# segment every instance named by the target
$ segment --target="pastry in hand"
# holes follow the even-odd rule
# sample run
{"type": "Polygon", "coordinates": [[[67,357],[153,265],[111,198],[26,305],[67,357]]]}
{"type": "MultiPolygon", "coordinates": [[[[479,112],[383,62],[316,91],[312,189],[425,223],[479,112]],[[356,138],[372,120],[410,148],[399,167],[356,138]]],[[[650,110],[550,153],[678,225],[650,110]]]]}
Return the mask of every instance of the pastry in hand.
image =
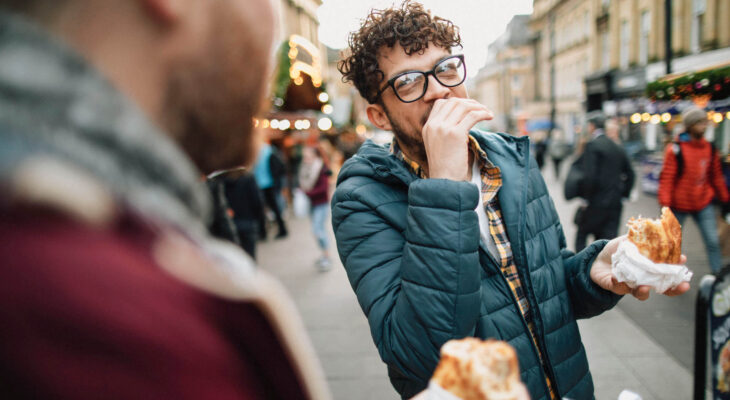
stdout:
{"type": "Polygon", "coordinates": [[[632,218],[628,221],[628,239],[635,244],[641,254],[648,258],[655,263],[676,264],[680,264],[682,234],[680,225],[673,213],[668,207],[662,207],[662,214],[660,219],[632,218]]]}
{"type": "Polygon", "coordinates": [[[482,340],[475,338],[466,338],[458,340],[450,340],[441,347],[441,358],[432,378],[435,383],[448,392],[464,400],[516,400],[521,398],[525,387],[521,384],[516,353],[512,346],[503,341],[493,340],[482,340]]]}

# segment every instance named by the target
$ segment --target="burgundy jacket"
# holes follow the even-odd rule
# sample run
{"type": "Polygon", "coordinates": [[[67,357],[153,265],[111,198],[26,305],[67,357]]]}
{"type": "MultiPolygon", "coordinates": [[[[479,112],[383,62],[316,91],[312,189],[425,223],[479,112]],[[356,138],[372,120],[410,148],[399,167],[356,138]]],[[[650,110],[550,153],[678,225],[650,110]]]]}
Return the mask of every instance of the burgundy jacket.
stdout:
{"type": "Polygon", "coordinates": [[[9,398],[33,398],[206,399],[312,399],[288,347],[282,345],[280,333],[259,301],[235,301],[210,294],[173,276],[159,265],[165,254],[194,254],[196,248],[182,241],[165,250],[160,249],[164,234],[133,215],[121,215],[105,227],[93,226],[54,211],[22,205],[8,205],[6,200],[0,211],[0,255],[3,277],[0,281],[0,317],[3,327],[0,331],[0,391],[9,398]]]}
{"type": "Polygon", "coordinates": [[[311,190],[305,192],[310,200],[311,206],[315,206],[328,203],[329,201],[329,177],[331,173],[327,167],[323,166],[320,171],[317,181],[314,186],[311,190]]]}

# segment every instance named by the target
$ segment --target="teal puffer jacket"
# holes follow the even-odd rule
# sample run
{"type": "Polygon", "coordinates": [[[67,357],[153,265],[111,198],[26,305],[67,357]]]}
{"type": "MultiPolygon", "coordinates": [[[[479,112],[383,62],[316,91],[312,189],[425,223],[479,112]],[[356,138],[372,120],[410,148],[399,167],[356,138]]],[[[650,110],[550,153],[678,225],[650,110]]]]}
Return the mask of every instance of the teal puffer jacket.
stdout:
{"type": "MultiPolygon", "coordinates": [[[[392,385],[406,399],[425,389],[438,360],[441,345],[451,339],[472,336],[505,340],[517,349],[522,378],[534,400],[550,398],[536,350],[512,293],[496,262],[480,241],[478,219],[475,210],[478,200],[478,189],[472,183],[435,179],[418,179],[384,147],[368,142],[341,169],[332,203],[333,221],[339,254],[360,304],[369,321],[372,336],[382,359],[387,365],[392,385]]],[[[589,277],[590,266],[606,241],[596,242],[577,255],[567,250],[561,224],[536,163],[529,155],[529,139],[499,134],[471,131],[491,161],[502,169],[503,185],[498,196],[516,264],[534,314],[537,334],[561,397],[581,400],[593,398],[593,385],[576,320],[594,316],[614,306],[621,298],[596,286],[589,277]]]]}

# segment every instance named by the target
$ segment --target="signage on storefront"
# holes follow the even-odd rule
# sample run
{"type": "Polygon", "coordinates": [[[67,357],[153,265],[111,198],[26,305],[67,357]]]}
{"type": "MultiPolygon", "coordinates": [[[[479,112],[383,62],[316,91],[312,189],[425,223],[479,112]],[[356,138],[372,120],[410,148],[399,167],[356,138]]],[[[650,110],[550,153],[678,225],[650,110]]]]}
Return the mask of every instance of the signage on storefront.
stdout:
{"type": "Polygon", "coordinates": [[[643,94],[646,88],[645,69],[642,67],[630,70],[622,71],[615,71],[613,78],[613,91],[616,97],[621,97],[639,94],[643,94]]]}

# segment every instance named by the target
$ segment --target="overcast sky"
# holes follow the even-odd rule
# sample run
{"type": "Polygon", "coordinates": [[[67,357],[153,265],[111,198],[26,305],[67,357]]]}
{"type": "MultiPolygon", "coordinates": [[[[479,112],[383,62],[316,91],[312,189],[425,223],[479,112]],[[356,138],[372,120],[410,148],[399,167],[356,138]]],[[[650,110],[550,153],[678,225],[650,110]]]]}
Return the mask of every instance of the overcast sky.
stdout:
{"type": "MultiPolygon", "coordinates": [[[[460,28],[466,57],[469,75],[473,77],[486,61],[487,46],[497,38],[505,29],[512,16],[516,14],[531,14],[533,0],[422,0],[423,5],[434,14],[451,20],[460,28]]],[[[371,8],[384,8],[392,5],[394,0],[324,0],[318,11],[320,24],[319,37],[324,44],[332,48],[340,49],[346,46],[348,33],[357,29],[363,19],[371,8]]],[[[395,3],[400,5],[400,0],[395,3]]]]}

